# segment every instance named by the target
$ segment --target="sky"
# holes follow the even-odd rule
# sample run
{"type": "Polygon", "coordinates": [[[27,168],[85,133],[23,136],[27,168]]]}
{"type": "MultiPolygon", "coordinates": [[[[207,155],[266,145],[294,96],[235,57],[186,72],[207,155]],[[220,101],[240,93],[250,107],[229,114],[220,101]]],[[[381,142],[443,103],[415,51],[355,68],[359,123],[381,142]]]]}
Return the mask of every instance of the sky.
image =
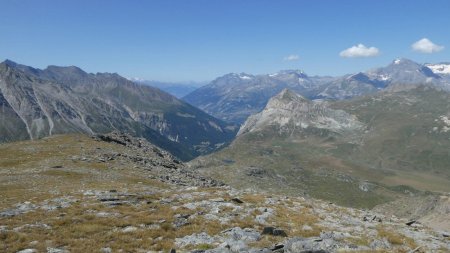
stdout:
{"type": "Polygon", "coordinates": [[[257,74],[271,73],[285,69],[301,69],[309,75],[339,75],[357,72],[386,65],[396,58],[408,58],[420,63],[431,62],[450,62],[450,1],[446,0],[299,0],[295,1],[281,0],[160,0],[141,1],[89,0],[66,1],[56,0],[0,0],[0,60],[9,59],[19,63],[43,69],[48,65],[77,66],[88,72],[115,72],[127,77],[173,82],[206,81],[231,72],[257,74]]]}

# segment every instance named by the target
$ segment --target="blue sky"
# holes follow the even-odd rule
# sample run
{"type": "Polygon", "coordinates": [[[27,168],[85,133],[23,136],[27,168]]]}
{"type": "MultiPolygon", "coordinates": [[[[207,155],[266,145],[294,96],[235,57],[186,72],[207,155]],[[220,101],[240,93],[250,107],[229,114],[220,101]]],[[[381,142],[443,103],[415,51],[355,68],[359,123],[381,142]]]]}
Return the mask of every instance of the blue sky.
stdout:
{"type": "Polygon", "coordinates": [[[268,1],[262,0],[220,0],[106,1],[66,1],[0,0],[0,60],[8,59],[43,69],[48,65],[76,65],[90,72],[116,72],[124,76],[164,81],[205,81],[230,72],[245,72],[254,74],[271,73],[283,69],[301,69],[310,75],[337,75],[356,72],[387,64],[397,57],[404,57],[420,62],[450,61],[450,1],[444,0],[425,1],[417,0],[353,0],[268,1]],[[339,55],[342,51],[358,44],[377,48],[376,56],[348,58],[339,55]],[[411,48],[411,44],[423,38],[427,38],[441,48],[433,53],[422,53],[411,48]],[[294,61],[285,60],[289,56],[294,61]]]}

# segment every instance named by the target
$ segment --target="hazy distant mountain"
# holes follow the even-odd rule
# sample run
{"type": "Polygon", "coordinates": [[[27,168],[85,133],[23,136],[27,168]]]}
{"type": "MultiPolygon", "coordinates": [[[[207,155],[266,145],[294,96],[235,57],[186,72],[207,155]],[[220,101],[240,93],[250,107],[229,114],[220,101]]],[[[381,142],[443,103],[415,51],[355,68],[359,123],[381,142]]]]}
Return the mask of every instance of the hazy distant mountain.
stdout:
{"type": "Polygon", "coordinates": [[[138,83],[147,85],[158,88],[178,98],[179,98],[183,97],[204,85],[208,83],[206,82],[190,82],[182,83],[164,82],[147,80],[137,79],[132,79],[134,78],[130,79],[130,80],[138,83]]]}
{"type": "Polygon", "coordinates": [[[443,64],[432,66],[419,64],[407,59],[396,59],[388,66],[350,75],[339,77],[310,77],[300,71],[282,71],[268,75],[259,75],[255,76],[243,73],[239,74],[228,74],[218,78],[207,85],[196,90],[183,98],[184,100],[216,117],[228,121],[239,123],[243,123],[248,116],[262,110],[270,98],[285,88],[289,88],[307,98],[313,99],[320,98],[340,100],[373,93],[391,86],[400,85],[415,85],[429,83],[450,91],[450,75],[445,74],[448,65],[443,64]]]}
{"type": "Polygon", "coordinates": [[[90,133],[102,133],[118,130],[144,137],[182,159],[186,159],[215,150],[231,140],[234,136],[235,130],[233,125],[227,124],[210,116],[194,107],[158,89],[143,85],[136,84],[116,74],[105,73],[89,74],[76,67],[64,67],[50,66],[43,70],[21,65],[8,60],[0,64],[0,116],[2,120],[0,124],[0,142],[28,139],[35,139],[50,135],[75,132],[90,133]]]}
{"type": "Polygon", "coordinates": [[[303,193],[347,205],[369,207],[389,200],[409,189],[415,189],[449,192],[450,181],[450,93],[428,85],[400,91],[388,90],[352,99],[332,102],[322,101],[311,101],[289,90],[284,90],[279,94],[270,99],[266,107],[259,113],[250,116],[241,128],[237,137],[230,146],[214,154],[199,158],[193,162],[193,167],[236,186],[256,185],[260,189],[294,194],[303,193]]]}

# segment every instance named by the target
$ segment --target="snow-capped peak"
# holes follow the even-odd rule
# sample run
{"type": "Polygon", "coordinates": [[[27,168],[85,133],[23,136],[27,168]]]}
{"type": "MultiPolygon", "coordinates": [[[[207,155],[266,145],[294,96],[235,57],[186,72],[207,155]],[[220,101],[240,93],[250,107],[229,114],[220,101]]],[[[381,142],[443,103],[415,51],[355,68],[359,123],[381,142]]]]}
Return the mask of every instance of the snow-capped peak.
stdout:
{"type": "Polygon", "coordinates": [[[401,63],[401,59],[395,59],[394,62],[394,64],[400,64],[401,63]]]}
{"type": "Polygon", "coordinates": [[[450,74],[450,63],[440,63],[438,64],[425,64],[425,66],[432,70],[434,74],[450,74]]]}
{"type": "Polygon", "coordinates": [[[125,78],[128,79],[130,81],[137,82],[141,82],[145,81],[145,79],[137,77],[129,77],[125,78]]]}
{"type": "Polygon", "coordinates": [[[240,74],[239,77],[239,78],[248,80],[251,79],[252,79],[252,77],[244,74],[240,74]]]}

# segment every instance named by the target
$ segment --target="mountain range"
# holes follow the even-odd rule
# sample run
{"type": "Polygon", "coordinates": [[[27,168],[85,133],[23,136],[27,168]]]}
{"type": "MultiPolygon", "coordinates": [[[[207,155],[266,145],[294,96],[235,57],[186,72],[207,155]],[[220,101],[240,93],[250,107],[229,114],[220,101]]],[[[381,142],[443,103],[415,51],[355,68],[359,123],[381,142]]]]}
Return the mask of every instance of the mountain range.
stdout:
{"type": "Polygon", "coordinates": [[[180,159],[187,160],[199,155],[213,151],[223,146],[233,138],[237,129],[233,124],[229,124],[215,118],[192,106],[156,88],[134,83],[116,74],[106,73],[89,74],[74,66],[66,67],[50,66],[42,70],[19,64],[7,60],[0,64],[0,115],[2,119],[0,125],[0,142],[39,138],[51,135],[77,132],[89,134],[110,132],[116,130],[130,133],[135,136],[142,136],[159,146],[169,151],[180,159]]]}
{"type": "Polygon", "coordinates": [[[8,61],[0,63],[0,143],[0,161],[0,235],[2,252],[148,252],[345,252],[448,252],[450,201],[450,119],[449,64],[419,64],[400,58],[387,67],[341,77],[311,77],[298,70],[281,71],[270,75],[229,74],[186,96],[206,105],[222,121],[156,87],[132,81],[111,73],[87,73],[76,66],[66,67],[50,66],[45,69],[38,69],[8,61]]]}
{"type": "Polygon", "coordinates": [[[405,191],[429,190],[436,191],[448,191],[450,158],[450,100],[445,63],[421,65],[405,59],[397,59],[388,66],[342,77],[311,77],[300,71],[282,71],[269,75],[228,74],[186,96],[202,95],[197,101],[220,114],[215,115],[230,122],[243,122],[239,130],[237,124],[214,118],[205,112],[154,87],[133,82],[116,74],[106,73],[89,74],[74,66],[68,67],[49,66],[44,70],[18,64],[8,60],[0,64],[0,142],[40,138],[58,134],[75,133],[94,134],[118,131],[145,138],[183,160],[190,160],[200,155],[207,155],[192,161],[191,166],[199,171],[237,187],[249,186],[285,194],[299,194],[332,200],[344,205],[370,207],[396,198],[405,191]],[[341,192],[336,192],[334,187],[340,187],[341,192]]]}
{"type": "Polygon", "coordinates": [[[387,66],[354,74],[337,77],[319,76],[309,76],[298,70],[290,70],[264,75],[237,74],[233,73],[225,75],[216,79],[209,84],[194,91],[183,98],[187,102],[220,119],[241,124],[251,115],[260,111],[264,108],[269,99],[285,88],[288,88],[309,99],[323,99],[340,100],[373,93],[388,88],[392,88],[398,85],[413,85],[429,83],[446,90],[450,90],[450,77],[449,73],[450,65],[445,63],[435,64],[419,64],[407,59],[397,59],[387,66]]]}

